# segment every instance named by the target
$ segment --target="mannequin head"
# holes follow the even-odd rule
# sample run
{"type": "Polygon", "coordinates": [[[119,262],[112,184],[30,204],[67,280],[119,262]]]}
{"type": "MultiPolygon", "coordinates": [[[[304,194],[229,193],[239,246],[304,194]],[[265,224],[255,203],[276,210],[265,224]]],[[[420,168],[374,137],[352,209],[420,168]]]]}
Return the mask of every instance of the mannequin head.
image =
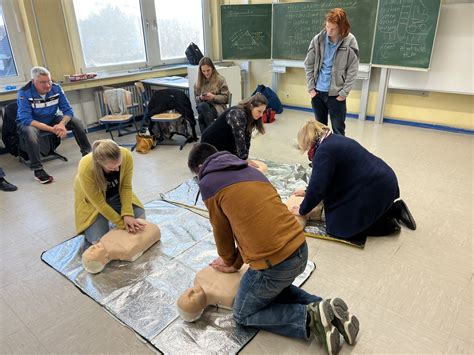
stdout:
{"type": "Polygon", "coordinates": [[[256,160],[250,160],[258,167],[256,167],[261,173],[266,174],[268,170],[268,165],[263,162],[256,160]]]}
{"type": "Polygon", "coordinates": [[[145,220],[140,219],[146,226],[135,233],[130,233],[125,230],[119,229],[114,229],[105,234],[98,243],[94,244],[85,251],[82,256],[82,262],[85,270],[91,273],[96,273],[100,272],[105,268],[106,264],[112,260],[135,261],[148,249],[155,243],[160,240],[160,231],[157,226],[145,220]]]}
{"type": "Polygon", "coordinates": [[[82,258],[83,265],[86,270],[90,273],[98,273],[103,270],[106,264],[110,261],[109,254],[106,250],[104,246],[100,241],[87,249],[82,258]]]}
{"type": "Polygon", "coordinates": [[[207,296],[203,289],[200,285],[196,285],[188,289],[180,296],[177,302],[178,313],[180,314],[181,318],[187,322],[193,322],[200,318],[203,312],[207,305],[207,296]]]}
{"type": "Polygon", "coordinates": [[[194,286],[186,290],[179,298],[177,304],[178,312],[185,322],[193,322],[199,319],[207,306],[215,306],[226,309],[231,310],[233,306],[235,296],[238,290],[242,276],[248,270],[248,265],[244,264],[238,272],[230,273],[226,273],[220,272],[209,266],[199,271],[196,275],[194,281],[194,286]]]}

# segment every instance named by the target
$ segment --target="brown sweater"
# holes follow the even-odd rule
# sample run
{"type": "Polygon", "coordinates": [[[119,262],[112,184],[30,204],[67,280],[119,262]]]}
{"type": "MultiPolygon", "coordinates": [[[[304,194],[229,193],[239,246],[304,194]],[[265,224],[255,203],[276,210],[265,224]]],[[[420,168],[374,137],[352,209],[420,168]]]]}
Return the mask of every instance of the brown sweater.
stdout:
{"type": "Polygon", "coordinates": [[[247,166],[247,162],[227,152],[219,152],[208,158],[201,169],[200,179],[199,183],[204,201],[208,209],[218,252],[226,264],[240,269],[242,262],[248,263],[252,269],[261,270],[278,264],[286,259],[296,251],[306,240],[302,228],[281,200],[279,195],[273,186],[258,170],[247,166]]]}

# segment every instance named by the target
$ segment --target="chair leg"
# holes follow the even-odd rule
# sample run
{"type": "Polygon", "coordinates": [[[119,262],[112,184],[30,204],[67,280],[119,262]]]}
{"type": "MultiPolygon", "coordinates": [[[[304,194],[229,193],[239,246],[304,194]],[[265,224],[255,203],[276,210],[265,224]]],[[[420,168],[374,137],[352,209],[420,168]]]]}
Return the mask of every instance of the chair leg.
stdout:
{"type": "Polygon", "coordinates": [[[53,155],[57,158],[64,161],[65,162],[69,161],[68,160],[66,157],[54,151],[52,154],[53,155]]]}

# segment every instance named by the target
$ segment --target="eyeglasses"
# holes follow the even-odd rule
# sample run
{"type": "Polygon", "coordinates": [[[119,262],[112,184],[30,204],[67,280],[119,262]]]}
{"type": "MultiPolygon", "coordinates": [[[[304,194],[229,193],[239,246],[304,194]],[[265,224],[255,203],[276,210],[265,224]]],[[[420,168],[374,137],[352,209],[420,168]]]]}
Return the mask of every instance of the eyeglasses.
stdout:
{"type": "Polygon", "coordinates": [[[51,85],[52,83],[52,81],[50,80],[46,81],[37,81],[35,82],[41,85],[51,85]]]}

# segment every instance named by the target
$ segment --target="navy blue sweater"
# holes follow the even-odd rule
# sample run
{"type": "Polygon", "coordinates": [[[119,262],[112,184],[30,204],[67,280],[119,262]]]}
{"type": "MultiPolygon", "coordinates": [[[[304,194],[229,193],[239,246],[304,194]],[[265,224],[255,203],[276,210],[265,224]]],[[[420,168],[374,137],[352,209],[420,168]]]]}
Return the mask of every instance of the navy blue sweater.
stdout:
{"type": "Polygon", "coordinates": [[[309,213],[319,202],[323,201],[326,215],[326,231],[331,235],[347,239],[361,232],[370,226],[389,209],[395,199],[399,198],[399,188],[395,173],[385,162],[371,153],[354,140],[340,135],[332,135],[326,138],[317,149],[312,162],[313,168],[306,194],[299,211],[302,216],[309,213]]]}

